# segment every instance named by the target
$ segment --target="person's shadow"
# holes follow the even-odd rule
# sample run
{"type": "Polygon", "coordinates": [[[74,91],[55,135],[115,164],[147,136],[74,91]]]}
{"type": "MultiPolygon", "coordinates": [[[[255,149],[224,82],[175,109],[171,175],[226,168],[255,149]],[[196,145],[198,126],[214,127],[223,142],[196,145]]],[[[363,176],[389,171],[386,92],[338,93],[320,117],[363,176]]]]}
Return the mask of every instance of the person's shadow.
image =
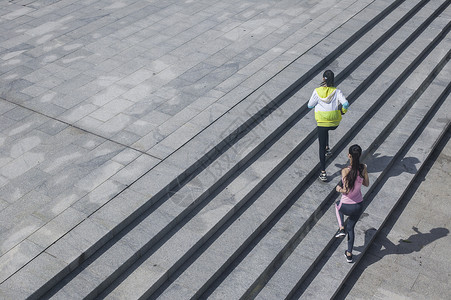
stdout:
{"type": "MultiPolygon", "coordinates": [[[[427,233],[422,233],[416,227],[412,227],[416,233],[405,239],[400,239],[397,244],[392,243],[383,233],[377,236],[370,247],[377,247],[368,249],[370,253],[366,253],[363,259],[359,263],[359,267],[354,269],[353,276],[349,277],[346,283],[338,296],[333,299],[346,299],[348,294],[356,282],[361,276],[362,274],[368,267],[377,262],[387,255],[398,254],[408,254],[421,251],[425,246],[435,241],[448,235],[449,231],[447,228],[441,228],[441,227],[432,229],[427,233]]],[[[366,246],[367,247],[374,236],[376,229],[372,228],[365,231],[365,241],[363,246],[354,247],[354,249],[362,252],[366,246]]],[[[360,256],[363,254],[359,254],[355,256],[360,256]]]]}
{"type": "MultiPolygon", "coordinates": [[[[382,157],[380,153],[375,153],[372,155],[368,156],[363,159],[363,163],[366,163],[368,166],[368,172],[370,173],[383,171],[389,164],[392,159],[391,156],[382,155],[382,157]]],[[[412,174],[416,174],[418,170],[416,164],[420,163],[419,159],[415,157],[403,157],[400,162],[400,168],[390,175],[392,176],[396,176],[404,172],[407,172],[412,174]]],[[[349,165],[348,161],[341,164],[336,162],[335,166],[341,169],[346,167],[349,165]]],[[[332,175],[340,174],[337,172],[332,175]]]]}
{"type": "MultiPolygon", "coordinates": [[[[413,174],[417,174],[418,168],[415,166],[420,163],[419,159],[415,157],[405,157],[400,160],[399,165],[397,162],[396,166],[392,166],[390,173],[390,177],[395,177],[405,172],[413,174]]],[[[367,158],[366,156],[365,162],[368,166],[368,173],[377,172],[382,172],[388,166],[390,162],[393,158],[389,156],[382,155],[379,153],[375,153],[367,158]]]]}
{"type": "MultiPolygon", "coordinates": [[[[369,258],[362,262],[363,267],[365,268],[378,261],[387,255],[396,254],[408,254],[421,251],[423,247],[435,241],[448,235],[450,230],[441,227],[432,229],[427,233],[420,232],[417,227],[411,227],[416,233],[405,239],[400,239],[397,244],[392,243],[387,237],[382,234],[377,237],[373,245],[377,246],[378,250],[374,251],[374,249],[371,250],[374,255],[366,256],[369,258]]],[[[365,241],[363,246],[354,247],[354,249],[360,252],[364,250],[365,245],[369,244],[371,238],[375,233],[376,229],[372,228],[365,232],[365,241]]]]}

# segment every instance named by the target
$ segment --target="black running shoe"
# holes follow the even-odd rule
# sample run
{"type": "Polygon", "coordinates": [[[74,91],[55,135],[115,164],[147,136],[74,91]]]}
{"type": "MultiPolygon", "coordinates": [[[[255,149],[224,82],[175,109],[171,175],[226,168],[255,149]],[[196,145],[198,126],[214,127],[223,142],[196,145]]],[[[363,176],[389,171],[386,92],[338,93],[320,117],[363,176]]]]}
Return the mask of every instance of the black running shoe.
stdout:
{"type": "Polygon", "coordinates": [[[350,255],[346,254],[348,253],[346,249],[345,253],[344,253],[348,263],[352,263],[353,259],[352,254],[348,254],[350,255]]]}
{"type": "Polygon", "coordinates": [[[345,229],[338,229],[340,230],[336,233],[335,237],[337,237],[337,238],[346,236],[346,234],[344,230],[345,229]]]}
{"type": "Polygon", "coordinates": [[[331,156],[332,156],[332,151],[331,153],[330,149],[326,149],[325,153],[325,157],[327,158],[331,156]]]}
{"type": "Polygon", "coordinates": [[[324,182],[328,181],[327,180],[327,177],[326,172],[321,172],[319,176],[319,179],[324,182]]]}

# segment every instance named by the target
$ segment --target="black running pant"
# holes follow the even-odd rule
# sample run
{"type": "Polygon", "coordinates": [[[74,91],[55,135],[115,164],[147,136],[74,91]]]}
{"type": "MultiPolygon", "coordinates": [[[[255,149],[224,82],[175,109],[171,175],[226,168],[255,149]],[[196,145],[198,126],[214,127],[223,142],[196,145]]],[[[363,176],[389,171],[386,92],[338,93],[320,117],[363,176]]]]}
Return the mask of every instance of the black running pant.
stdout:
{"type": "Polygon", "coordinates": [[[348,216],[347,222],[345,227],[345,231],[348,237],[348,247],[347,251],[351,254],[353,249],[354,243],[354,235],[355,237],[354,229],[357,222],[362,212],[363,208],[362,202],[355,204],[344,204],[339,201],[336,204],[336,210],[338,222],[340,227],[343,226],[344,220],[344,215],[348,216]]]}
{"type": "Polygon", "coordinates": [[[330,146],[329,145],[329,136],[328,131],[330,130],[334,130],[339,126],[329,127],[324,127],[318,126],[317,129],[318,133],[319,147],[320,170],[325,172],[326,166],[325,160],[326,162],[325,155],[326,147],[330,146]]]}

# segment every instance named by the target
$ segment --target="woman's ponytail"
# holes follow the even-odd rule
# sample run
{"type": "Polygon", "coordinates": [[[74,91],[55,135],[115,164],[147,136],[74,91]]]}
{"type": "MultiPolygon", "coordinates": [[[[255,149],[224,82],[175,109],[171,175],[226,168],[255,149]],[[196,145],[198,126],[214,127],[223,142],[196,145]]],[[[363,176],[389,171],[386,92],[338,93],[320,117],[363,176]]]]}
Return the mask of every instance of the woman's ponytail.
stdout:
{"type": "Polygon", "coordinates": [[[356,145],[352,145],[349,149],[349,155],[350,153],[352,159],[351,162],[351,168],[350,172],[346,175],[345,180],[346,178],[346,187],[349,193],[354,187],[355,182],[360,171],[360,175],[362,176],[361,164],[360,163],[360,158],[362,151],[361,147],[359,145],[355,144],[356,145]]]}

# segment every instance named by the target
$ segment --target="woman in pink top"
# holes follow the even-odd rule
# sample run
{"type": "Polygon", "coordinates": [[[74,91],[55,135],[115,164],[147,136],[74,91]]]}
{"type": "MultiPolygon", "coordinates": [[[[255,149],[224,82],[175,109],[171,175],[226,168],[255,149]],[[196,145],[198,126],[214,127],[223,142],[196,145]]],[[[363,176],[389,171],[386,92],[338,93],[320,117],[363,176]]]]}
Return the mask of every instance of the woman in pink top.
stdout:
{"type": "Polygon", "coordinates": [[[362,212],[363,208],[362,203],[363,199],[361,191],[361,185],[369,186],[369,179],[366,165],[360,163],[360,158],[362,151],[361,147],[358,145],[352,145],[349,149],[348,157],[350,161],[350,165],[342,170],[342,180],[343,186],[338,185],[335,191],[342,193],[342,197],[336,204],[336,214],[339,226],[339,230],[335,237],[343,237],[348,233],[348,248],[345,254],[348,262],[352,262],[352,253],[354,242],[354,227],[362,212]],[[346,228],[344,226],[344,215],[348,216],[346,228]]]}

